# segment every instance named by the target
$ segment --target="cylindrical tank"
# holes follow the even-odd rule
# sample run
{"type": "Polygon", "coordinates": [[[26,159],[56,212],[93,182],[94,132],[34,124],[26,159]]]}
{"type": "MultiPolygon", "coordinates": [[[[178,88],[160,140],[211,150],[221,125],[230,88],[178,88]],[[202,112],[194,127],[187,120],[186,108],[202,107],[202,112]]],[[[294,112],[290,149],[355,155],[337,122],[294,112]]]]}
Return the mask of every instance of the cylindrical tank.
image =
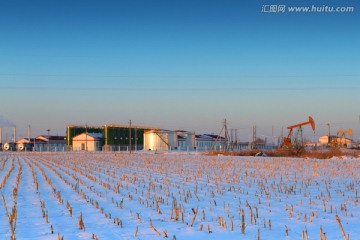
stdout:
{"type": "Polygon", "coordinates": [[[145,131],[144,134],[144,149],[147,150],[157,150],[162,151],[166,150],[175,149],[177,146],[177,136],[175,132],[166,130],[151,130],[149,131],[145,131]]]}
{"type": "Polygon", "coordinates": [[[195,134],[190,132],[189,132],[186,137],[186,144],[189,148],[190,149],[194,149],[195,147],[195,134]]]}
{"type": "Polygon", "coordinates": [[[3,146],[3,150],[6,151],[15,151],[16,149],[16,143],[10,143],[6,142],[3,146]]]}
{"type": "Polygon", "coordinates": [[[19,143],[18,145],[17,143],[17,148],[19,151],[23,151],[25,148],[25,147],[23,143],[19,143]]]}

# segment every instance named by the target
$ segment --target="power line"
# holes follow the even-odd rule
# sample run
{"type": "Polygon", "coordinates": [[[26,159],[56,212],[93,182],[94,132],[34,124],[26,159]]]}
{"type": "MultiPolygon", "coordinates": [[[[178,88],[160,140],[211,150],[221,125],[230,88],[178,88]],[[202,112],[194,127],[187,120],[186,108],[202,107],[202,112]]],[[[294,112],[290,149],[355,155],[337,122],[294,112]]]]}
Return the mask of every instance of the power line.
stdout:
{"type": "Polygon", "coordinates": [[[333,87],[240,87],[218,88],[214,87],[188,88],[178,87],[170,88],[148,87],[150,88],[142,87],[125,88],[121,87],[56,87],[58,86],[51,87],[29,86],[0,86],[0,90],[20,90],[51,91],[121,91],[125,92],[132,91],[160,91],[176,92],[197,91],[201,92],[226,91],[230,91],[234,92],[241,91],[314,91],[314,90],[318,91],[337,90],[359,90],[360,86],[356,87],[355,86],[333,87]]]}
{"type": "Polygon", "coordinates": [[[55,74],[33,73],[0,73],[0,76],[4,76],[27,77],[93,77],[116,78],[227,78],[232,79],[230,78],[236,79],[241,78],[245,79],[250,78],[266,78],[264,79],[273,78],[299,78],[320,77],[359,77],[359,74],[323,74],[301,75],[292,75],[294,74],[286,75],[162,75],[164,74],[156,75],[136,75],[110,74],[55,74]]]}

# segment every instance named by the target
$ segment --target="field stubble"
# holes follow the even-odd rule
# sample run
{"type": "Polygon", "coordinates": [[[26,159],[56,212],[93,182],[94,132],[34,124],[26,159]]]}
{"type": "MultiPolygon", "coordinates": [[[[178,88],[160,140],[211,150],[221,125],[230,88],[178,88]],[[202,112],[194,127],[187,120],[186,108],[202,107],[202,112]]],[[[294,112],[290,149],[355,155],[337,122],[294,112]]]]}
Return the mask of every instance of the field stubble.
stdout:
{"type": "Polygon", "coordinates": [[[356,227],[359,220],[358,191],[360,181],[359,160],[355,158],[322,160],[309,158],[299,158],[211,156],[101,153],[39,154],[22,154],[0,155],[0,180],[3,197],[3,206],[0,218],[1,234],[14,239],[34,238],[41,239],[109,239],[120,238],[151,239],[155,238],[192,239],[206,238],[217,239],[281,239],[292,238],[333,239],[360,238],[360,230],[356,227]],[[20,210],[32,202],[32,214],[38,214],[36,222],[31,222],[25,211],[20,210]],[[28,232],[26,225],[41,226],[42,232],[28,232]],[[19,196],[28,195],[28,203],[23,201],[19,203],[19,196]],[[18,210],[22,215],[9,216],[18,210]],[[21,188],[30,182],[31,187],[21,188]],[[16,181],[7,181],[12,178],[16,181]]]}

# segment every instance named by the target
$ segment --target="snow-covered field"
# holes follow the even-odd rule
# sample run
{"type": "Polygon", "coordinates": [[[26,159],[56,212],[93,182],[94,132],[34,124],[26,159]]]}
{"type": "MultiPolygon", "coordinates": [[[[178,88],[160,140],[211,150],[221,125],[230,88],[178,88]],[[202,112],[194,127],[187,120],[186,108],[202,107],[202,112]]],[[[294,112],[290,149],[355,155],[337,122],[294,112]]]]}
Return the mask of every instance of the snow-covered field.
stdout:
{"type": "Polygon", "coordinates": [[[41,154],[34,153],[22,154],[15,153],[11,154],[1,153],[0,158],[0,189],[1,193],[0,220],[0,239],[11,239],[13,231],[17,239],[81,239],[161,239],[165,237],[172,239],[303,239],[332,239],[344,239],[337,216],[341,222],[345,235],[352,239],[360,239],[359,202],[360,158],[348,158],[325,160],[311,159],[209,156],[170,154],[83,153],[41,154]]]}

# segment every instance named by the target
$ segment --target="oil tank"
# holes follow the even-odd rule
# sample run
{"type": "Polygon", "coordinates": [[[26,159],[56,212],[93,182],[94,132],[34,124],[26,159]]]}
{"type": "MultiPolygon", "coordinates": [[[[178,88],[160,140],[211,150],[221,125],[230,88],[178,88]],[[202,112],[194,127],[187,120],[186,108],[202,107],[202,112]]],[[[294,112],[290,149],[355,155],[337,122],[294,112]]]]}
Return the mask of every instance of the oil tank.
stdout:
{"type": "Polygon", "coordinates": [[[5,144],[4,142],[3,149],[5,151],[16,151],[16,143],[10,143],[6,142],[5,144]]]}
{"type": "Polygon", "coordinates": [[[18,143],[17,146],[16,145],[18,151],[33,151],[34,145],[33,143],[18,143]]]}
{"type": "Polygon", "coordinates": [[[164,151],[174,149],[176,149],[178,144],[177,140],[177,136],[176,132],[167,130],[150,130],[144,132],[144,149],[147,150],[153,150],[164,151]]]}

